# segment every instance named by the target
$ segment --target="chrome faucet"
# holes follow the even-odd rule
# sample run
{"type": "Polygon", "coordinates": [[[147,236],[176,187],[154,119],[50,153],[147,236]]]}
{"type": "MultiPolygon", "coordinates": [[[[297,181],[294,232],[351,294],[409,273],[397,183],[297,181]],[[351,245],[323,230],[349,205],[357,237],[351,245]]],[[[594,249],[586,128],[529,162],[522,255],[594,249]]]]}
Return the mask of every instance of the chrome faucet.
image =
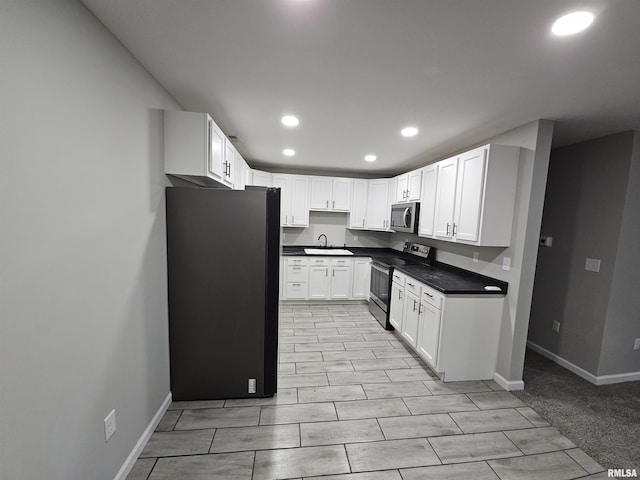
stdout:
{"type": "Polygon", "coordinates": [[[323,236],[325,240],[324,246],[326,249],[327,245],[327,236],[325,234],[321,234],[320,236],[319,234],[318,240],[320,240],[323,236]]]}

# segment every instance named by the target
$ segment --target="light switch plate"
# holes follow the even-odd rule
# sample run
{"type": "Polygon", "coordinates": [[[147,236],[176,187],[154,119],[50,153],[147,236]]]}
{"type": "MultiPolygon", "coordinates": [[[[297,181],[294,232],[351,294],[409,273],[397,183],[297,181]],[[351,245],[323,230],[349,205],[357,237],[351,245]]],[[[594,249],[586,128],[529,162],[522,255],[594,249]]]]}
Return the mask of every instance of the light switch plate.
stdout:
{"type": "Polygon", "coordinates": [[[503,257],[503,262],[502,269],[506,271],[509,271],[511,267],[511,258],[509,257],[503,257]]]}
{"type": "Polygon", "coordinates": [[[541,236],[539,242],[541,246],[551,247],[553,242],[553,237],[549,236],[541,236]]]}
{"type": "Polygon", "coordinates": [[[116,430],[116,422],[115,409],[113,409],[104,420],[105,438],[105,442],[109,440],[116,430]]]}
{"type": "Polygon", "coordinates": [[[585,269],[586,271],[599,272],[600,270],[600,259],[586,258],[585,265],[585,269]]]}

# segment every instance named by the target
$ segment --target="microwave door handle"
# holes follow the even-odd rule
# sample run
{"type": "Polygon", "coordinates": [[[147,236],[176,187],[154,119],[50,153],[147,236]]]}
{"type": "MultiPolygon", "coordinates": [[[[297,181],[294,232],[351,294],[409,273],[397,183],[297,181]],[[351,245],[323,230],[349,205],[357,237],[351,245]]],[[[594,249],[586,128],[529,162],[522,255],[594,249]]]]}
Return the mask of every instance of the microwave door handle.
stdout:
{"type": "Polygon", "coordinates": [[[411,226],[411,209],[408,207],[406,207],[404,213],[404,219],[405,227],[410,228],[411,226]]]}

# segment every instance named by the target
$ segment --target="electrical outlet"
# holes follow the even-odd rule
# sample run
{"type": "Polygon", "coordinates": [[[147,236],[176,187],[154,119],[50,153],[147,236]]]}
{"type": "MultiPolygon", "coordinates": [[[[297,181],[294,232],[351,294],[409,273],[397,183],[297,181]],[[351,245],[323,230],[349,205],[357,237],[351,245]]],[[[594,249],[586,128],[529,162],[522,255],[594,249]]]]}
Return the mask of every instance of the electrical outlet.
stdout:
{"type": "Polygon", "coordinates": [[[104,420],[105,442],[109,440],[116,431],[116,418],[115,409],[113,409],[104,420]]]}
{"type": "Polygon", "coordinates": [[[509,271],[511,267],[511,258],[509,257],[503,257],[503,262],[502,269],[506,271],[509,271]]]}
{"type": "Polygon", "coordinates": [[[585,270],[588,271],[599,272],[600,268],[600,259],[586,258],[585,265],[585,270]]]}
{"type": "Polygon", "coordinates": [[[560,322],[556,321],[553,321],[552,328],[552,330],[558,333],[560,329],[560,322]]]}
{"type": "Polygon", "coordinates": [[[636,338],[634,342],[634,345],[633,350],[636,350],[634,351],[640,350],[640,338],[636,338]]]}
{"type": "Polygon", "coordinates": [[[479,261],[479,252],[473,252],[473,263],[478,263],[479,261]]]}
{"type": "Polygon", "coordinates": [[[248,393],[256,393],[256,379],[249,379],[248,382],[248,393]]]}
{"type": "Polygon", "coordinates": [[[358,235],[354,235],[353,239],[355,240],[353,241],[358,241],[358,237],[359,239],[358,235]]]}
{"type": "Polygon", "coordinates": [[[541,246],[551,247],[553,242],[553,237],[547,236],[541,236],[539,242],[541,246]]]}

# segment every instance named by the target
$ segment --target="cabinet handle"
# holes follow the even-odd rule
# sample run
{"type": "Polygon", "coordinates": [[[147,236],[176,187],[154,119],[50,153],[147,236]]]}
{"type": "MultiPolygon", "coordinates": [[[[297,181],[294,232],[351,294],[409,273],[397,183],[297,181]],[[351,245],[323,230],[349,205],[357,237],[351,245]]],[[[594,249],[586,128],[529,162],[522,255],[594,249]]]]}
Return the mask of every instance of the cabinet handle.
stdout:
{"type": "Polygon", "coordinates": [[[335,277],[335,271],[336,270],[332,269],[332,276],[335,277]]]}
{"type": "Polygon", "coordinates": [[[301,284],[299,283],[293,283],[292,286],[301,286],[301,284]]]}
{"type": "Polygon", "coordinates": [[[414,299],[413,304],[413,310],[415,313],[416,309],[416,302],[414,299]]]}
{"type": "Polygon", "coordinates": [[[450,227],[450,223],[447,223],[446,234],[446,236],[449,236],[450,227]]]}
{"type": "Polygon", "coordinates": [[[365,220],[363,217],[362,225],[364,228],[365,224],[365,220]]]}
{"type": "Polygon", "coordinates": [[[452,235],[454,236],[456,235],[457,227],[456,223],[453,223],[452,235]]]}
{"type": "Polygon", "coordinates": [[[433,295],[428,293],[429,292],[424,292],[425,294],[426,295],[431,298],[434,298],[433,295]]]}
{"type": "Polygon", "coordinates": [[[415,287],[415,285],[409,282],[407,282],[408,285],[412,287],[415,287]]]}
{"type": "Polygon", "coordinates": [[[398,290],[398,299],[400,300],[402,297],[402,291],[400,290],[398,290]]]}
{"type": "Polygon", "coordinates": [[[288,224],[288,216],[285,215],[285,223],[284,221],[285,225],[288,224]]]}
{"type": "Polygon", "coordinates": [[[335,208],[335,200],[333,200],[332,203],[332,208],[336,209],[335,208]]]}
{"type": "Polygon", "coordinates": [[[422,310],[423,306],[422,303],[420,303],[418,309],[419,316],[422,312],[422,310]]]}
{"type": "Polygon", "coordinates": [[[293,214],[292,216],[292,222],[290,223],[294,224],[295,222],[293,214]]]}
{"type": "Polygon", "coordinates": [[[294,270],[301,270],[301,267],[293,267],[294,270]]]}
{"type": "Polygon", "coordinates": [[[325,271],[325,275],[327,278],[328,274],[328,268],[326,268],[325,271]]]}

